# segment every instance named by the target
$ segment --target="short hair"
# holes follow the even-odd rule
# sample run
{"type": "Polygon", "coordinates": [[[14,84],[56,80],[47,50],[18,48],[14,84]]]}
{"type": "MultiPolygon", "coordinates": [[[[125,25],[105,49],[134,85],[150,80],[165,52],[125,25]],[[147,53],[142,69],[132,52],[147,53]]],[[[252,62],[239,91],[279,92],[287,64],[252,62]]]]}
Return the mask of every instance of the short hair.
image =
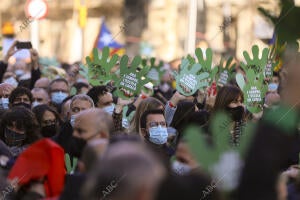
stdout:
{"type": "Polygon", "coordinates": [[[73,96],[70,103],[70,110],[71,108],[71,107],[74,101],[77,100],[87,101],[92,105],[90,106],[94,108],[95,107],[94,104],[93,100],[87,95],[83,94],[80,94],[73,96]]]}
{"type": "Polygon", "coordinates": [[[92,99],[94,103],[94,105],[97,105],[99,96],[101,96],[107,93],[108,91],[109,93],[109,88],[108,90],[107,86],[100,85],[102,86],[96,86],[90,89],[87,94],[92,99]]]}
{"type": "Polygon", "coordinates": [[[81,82],[77,82],[73,84],[73,86],[76,90],[77,92],[81,90],[83,88],[89,88],[89,85],[87,83],[81,82]]]}
{"type": "Polygon", "coordinates": [[[49,95],[47,91],[45,90],[47,89],[41,88],[34,88],[30,91],[33,92],[37,92],[44,91],[42,92],[46,93],[46,94],[49,98],[49,95]]]}
{"type": "Polygon", "coordinates": [[[140,127],[142,128],[146,128],[147,119],[148,115],[153,114],[160,114],[164,116],[164,111],[160,109],[155,109],[151,110],[148,110],[143,113],[140,120],[140,127]]]}
{"type": "Polygon", "coordinates": [[[33,102],[33,96],[31,92],[28,88],[22,87],[18,87],[16,88],[12,91],[10,96],[9,99],[9,103],[12,104],[13,104],[13,103],[17,97],[24,95],[27,95],[31,103],[33,102]]]}
{"type": "Polygon", "coordinates": [[[49,93],[51,89],[51,87],[52,85],[57,82],[64,82],[69,88],[69,84],[67,80],[63,78],[59,78],[52,80],[49,85],[48,90],[49,93]]]}

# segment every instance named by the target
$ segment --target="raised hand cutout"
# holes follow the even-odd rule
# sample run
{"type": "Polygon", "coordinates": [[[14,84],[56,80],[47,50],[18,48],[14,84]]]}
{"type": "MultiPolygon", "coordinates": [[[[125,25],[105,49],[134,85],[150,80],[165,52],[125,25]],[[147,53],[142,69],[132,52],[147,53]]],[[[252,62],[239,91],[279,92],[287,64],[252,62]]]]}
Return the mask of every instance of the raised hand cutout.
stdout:
{"type": "Polygon", "coordinates": [[[236,64],[231,62],[233,61],[233,59],[231,56],[227,61],[225,65],[225,67],[223,67],[224,65],[224,61],[225,60],[221,59],[219,66],[214,67],[218,69],[218,76],[217,74],[216,79],[217,85],[222,87],[223,86],[227,84],[232,77],[232,73],[235,68],[236,64]]]}
{"type": "Polygon", "coordinates": [[[257,45],[254,45],[252,48],[253,59],[251,59],[248,53],[244,52],[243,54],[247,63],[240,63],[245,72],[246,76],[246,82],[241,74],[236,74],[236,80],[238,85],[244,93],[244,102],[248,110],[252,113],[260,113],[263,109],[263,100],[268,89],[264,79],[266,74],[266,67],[268,60],[268,56],[269,50],[266,48],[263,49],[261,58],[259,58],[259,50],[257,45]]]}
{"type": "Polygon", "coordinates": [[[195,93],[198,89],[208,86],[208,82],[205,80],[209,77],[209,73],[205,72],[199,73],[197,72],[201,71],[201,65],[195,63],[191,65],[188,59],[183,59],[181,65],[180,73],[179,74],[175,73],[174,75],[176,80],[176,88],[179,93],[186,96],[190,96],[195,93]]]}
{"type": "Polygon", "coordinates": [[[104,47],[102,51],[101,59],[99,56],[98,49],[96,48],[93,49],[93,62],[90,57],[86,57],[86,61],[88,66],[88,71],[89,83],[94,86],[101,85],[103,85],[109,83],[112,79],[111,69],[115,66],[117,62],[119,57],[115,53],[110,59],[109,56],[109,47],[104,47]]]}
{"type": "Polygon", "coordinates": [[[127,55],[123,55],[120,61],[120,77],[113,76],[113,80],[114,78],[116,88],[117,88],[114,94],[123,99],[128,99],[138,94],[140,94],[142,88],[145,84],[149,82],[149,78],[147,77],[146,76],[151,67],[147,66],[144,66],[141,70],[141,64],[142,60],[140,56],[135,56],[130,65],[129,66],[128,61],[129,59],[127,55]]]}

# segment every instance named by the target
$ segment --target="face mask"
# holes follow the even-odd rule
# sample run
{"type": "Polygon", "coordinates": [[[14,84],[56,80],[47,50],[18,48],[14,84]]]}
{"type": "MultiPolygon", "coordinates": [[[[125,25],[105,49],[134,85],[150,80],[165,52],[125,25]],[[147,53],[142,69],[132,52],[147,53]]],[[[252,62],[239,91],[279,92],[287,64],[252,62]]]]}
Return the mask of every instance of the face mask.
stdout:
{"type": "Polygon", "coordinates": [[[72,136],[70,144],[71,145],[70,150],[70,155],[74,156],[78,158],[80,158],[84,148],[87,142],[84,139],[75,137],[72,136]]]}
{"type": "Polygon", "coordinates": [[[277,91],[278,87],[278,84],[276,83],[272,83],[268,84],[268,90],[271,91],[277,91]]]}
{"type": "Polygon", "coordinates": [[[153,127],[149,128],[149,141],[155,144],[160,144],[158,145],[165,144],[167,142],[168,136],[167,128],[165,127],[157,126],[159,127],[153,127]]]}
{"type": "Polygon", "coordinates": [[[237,121],[241,121],[243,117],[244,113],[244,107],[242,106],[237,106],[239,107],[231,108],[227,107],[226,111],[227,110],[230,113],[232,120],[237,121]]]}
{"type": "Polygon", "coordinates": [[[9,108],[9,99],[7,98],[1,98],[0,101],[0,108],[4,110],[10,109],[9,108]]]}
{"type": "Polygon", "coordinates": [[[166,92],[171,88],[169,84],[168,83],[164,83],[160,85],[159,84],[159,88],[162,92],[166,92]]]}
{"type": "Polygon", "coordinates": [[[174,172],[181,175],[189,173],[191,171],[191,167],[188,165],[179,161],[175,160],[172,164],[172,168],[174,172]]]}
{"type": "Polygon", "coordinates": [[[4,80],[4,81],[2,82],[7,83],[15,87],[19,86],[18,85],[18,84],[17,80],[13,77],[10,77],[10,78],[4,80]]]}
{"type": "Polygon", "coordinates": [[[111,106],[107,106],[102,108],[103,110],[111,115],[112,115],[114,110],[115,106],[114,104],[109,105],[111,106]]]}
{"type": "Polygon", "coordinates": [[[16,76],[20,77],[21,76],[26,73],[24,72],[26,71],[22,70],[19,69],[15,71],[16,76]]]}
{"type": "Polygon", "coordinates": [[[73,128],[75,124],[75,119],[76,119],[75,115],[71,115],[70,119],[70,123],[73,128]]]}
{"type": "Polygon", "coordinates": [[[53,125],[48,125],[41,128],[41,133],[43,136],[44,137],[51,137],[55,135],[56,135],[57,129],[57,128],[56,124],[51,124],[53,125]]]}
{"type": "Polygon", "coordinates": [[[15,107],[18,106],[22,106],[28,109],[31,109],[31,105],[23,102],[19,102],[21,103],[16,103],[11,106],[15,107]]]}
{"type": "Polygon", "coordinates": [[[36,101],[35,100],[32,104],[32,108],[36,107],[37,106],[42,104],[36,101]]]}
{"type": "Polygon", "coordinates": [[[68,94],[67,93],[59,92],[54,92],[51,94],[51,98],[52,102],[56,103],[57,104],[63,103],[62,102],[63,100],[68,97],[68,94]]]}
{"type": "Polygon", "coordinates": [[[5,127],[4,135],[6,144],[9,146],[21,146],[26,138],[26,134],[21,134],[6,128],[5,127]]]}

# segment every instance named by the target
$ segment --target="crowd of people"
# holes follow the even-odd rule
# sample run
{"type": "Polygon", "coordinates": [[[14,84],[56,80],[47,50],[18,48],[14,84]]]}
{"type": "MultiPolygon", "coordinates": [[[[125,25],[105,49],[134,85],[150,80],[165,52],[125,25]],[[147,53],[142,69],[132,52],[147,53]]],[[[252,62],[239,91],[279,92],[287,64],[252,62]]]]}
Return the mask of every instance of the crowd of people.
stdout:
{"type": "MultiPolygon", "coordinates": [[[[19,59],[12,63],[8,61],[15,53],[15,41],[0,63],[0,113],[0,199],[73,199],[156,200],[166,199],[211,200],[231,199],[254,200],[300,200],[300,173],[299,156],[300,148],[299,125],[299,77],[299,56],[294,57],[279,73],[274,73],[273,78],[269,80],[269,89],[264,99],[263,113],[255,114],[250,113],[244,104],[245,95],[233,79],[214,93],[206,89],[196,91],[192,96],[184,96],[175,89],[171,69],[167,68],[158,85],[144,85],[145,90],[131,99],[123,99],[114,95],[114,84],[91,86],[86,78],[79,73],[80,68],[78,63],[60,66],[66,73],[66,77],[56,77],[52,79],[42,74],[38,51],[30,49],[31,59],[29,63],[19,59]],[[186,128],[192,125],[202,129],[201,133],[206,142],[212,146],[217,143],[211,133],[212,119],[219,110],[229,114],[230,120],[227,124],[230,130],[228,143],[234,148],[240,145],[243,134],[247,134],[244,128],[249,122],[256,124],[253,137],[240,170],[231,173],[238,174],[236,186],[228,191],[219,186],[223,179],[217,179],[205,170],[190,148],[190,144],[185,140],[186,128]],[[71,88],[76,89],[71,96],[71,88]]],[[[242,70],[237,66],[235,71],[242,70]]],[[[224,134],[221,129],[219,134],[224,134]]]]}

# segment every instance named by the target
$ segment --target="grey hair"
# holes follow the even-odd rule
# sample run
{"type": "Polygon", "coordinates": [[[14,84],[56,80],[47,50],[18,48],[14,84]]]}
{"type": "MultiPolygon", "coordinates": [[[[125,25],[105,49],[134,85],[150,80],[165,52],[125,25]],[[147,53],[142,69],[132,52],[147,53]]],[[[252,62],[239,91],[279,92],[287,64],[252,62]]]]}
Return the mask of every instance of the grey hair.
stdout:
{"type": "Polygon", "coordinates": [[[88,95],[84,94],[77,94],[79,95],[74,95],[76,96],[72,97],[70,104],[70,110],[71,108],[71,107],[74,101],[77,100],[88,101],[91,105],[93,109],[95,106],[93,101],[88,95]]]}

